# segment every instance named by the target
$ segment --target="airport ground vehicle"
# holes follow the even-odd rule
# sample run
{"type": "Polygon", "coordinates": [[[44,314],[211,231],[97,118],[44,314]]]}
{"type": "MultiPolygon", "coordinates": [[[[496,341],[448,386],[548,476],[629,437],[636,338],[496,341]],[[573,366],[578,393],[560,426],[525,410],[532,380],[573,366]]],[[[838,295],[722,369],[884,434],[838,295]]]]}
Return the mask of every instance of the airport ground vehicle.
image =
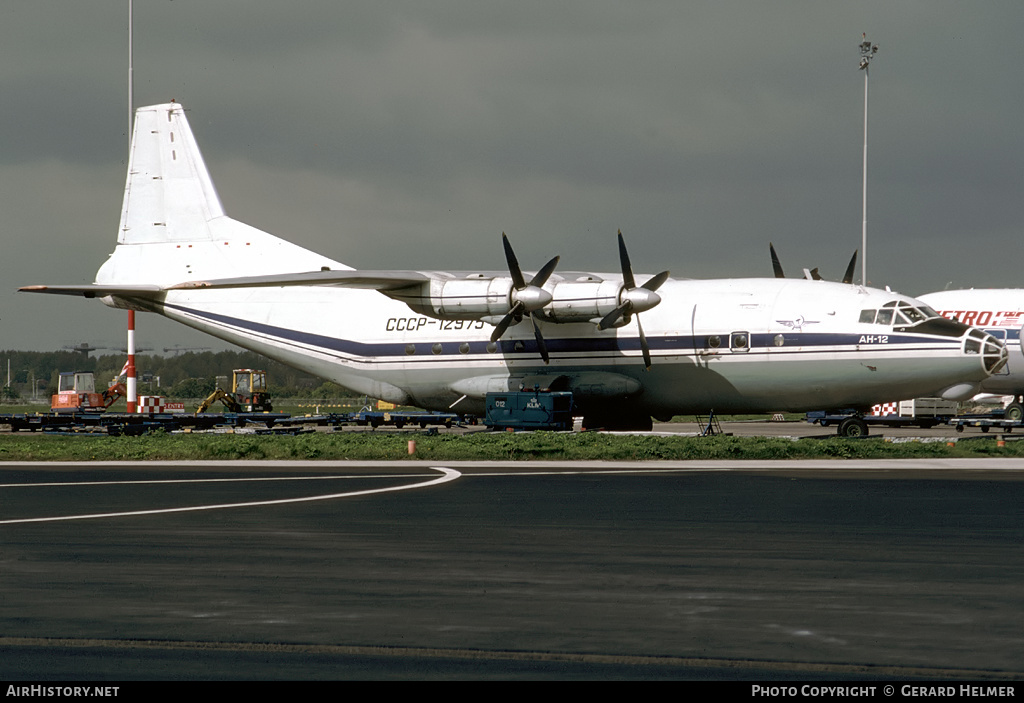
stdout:
{"type": "Polygon", "coordinates": [[[219,387],[202,402],[195,413],[200,414],[206,412],[213,403],[218,401],[222,402],[230,412],[251,412],[258,411],[271,412],[273,409],[267,386],[266,372],[262,370],[248,369],[237,369],[232,371],[232,389],[230,393],[219,387]]]}
{"type": "Polygon", "coordinates": [[[462,421],[461,417],[452,413],[413,411],[377,411],[364,409],[347,417],[358,426],[369,426],[376,428],[383,425],[392,426],[401,429],[406,426],[412,426],[417,425],[424,429],[429,425],[443,425],[447,428],[462,421]]]}
{"type": "Polygon", "coordinates": [[[870,426],[901,427],[917,427],[928,429],[948,422],[957,415],[957,402],[939,398],[929,397],[907,400],[876,407],[876,411],[869,414],[860,413],[852,409],[813,411],[807,413],[805,417],[806,421],[823,427],[836,426],[838,435],[849,437],[868,436],[870,426]]]}
{"type": "Polygon", "coordinates": [[[51,397],[51,411],[57,413],[102,412],[106,410],[118,399],[127,393],[124,384],[117,379],[105,390],[96,393],[94,375],[90,372],[59,372],[58,377],[58,392],[51,397]]]}
{"type": "Polygon", "coordinates": [[[484,424],[493,429],[502,430],[510,429],[535,430],[558,430],[567,431],[573,429],[573,396],[572,392],[546,391],[536,390],[530,391],[486,394],[486,412],[484,424]]]}

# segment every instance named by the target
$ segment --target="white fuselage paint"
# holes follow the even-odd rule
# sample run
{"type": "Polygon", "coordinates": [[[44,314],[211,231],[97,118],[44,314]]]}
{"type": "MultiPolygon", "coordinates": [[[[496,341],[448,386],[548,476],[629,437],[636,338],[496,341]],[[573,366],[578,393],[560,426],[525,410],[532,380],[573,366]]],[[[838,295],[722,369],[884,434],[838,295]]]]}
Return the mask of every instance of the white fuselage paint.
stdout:
{"type": "Polygon", "coordinates": [[[1021,344],[1021,335],[1024,324],[1024,289],[968,289],[943,291],[927,294],[919,297],[944,317],[976,327],[994,336],[1005,344],[1008,352],[1008,362],[1004,368],[981,383],[980,391],[986,393],[1024,396],[1024,349],[1021,344]]]}
{"type": "MultiPolygon", "coordinates": [[[[987,376],[979,357],[962,354],[963,338],[894,332],[891,326],[857,323],[860,310],[907,298],[892,293],[821,281],[759,279],[718,281],[667,281],[660,290],[662,304],[642,316],[652,355],[652,369],[645,371],[634,323],[599,332],[591,323],[563,324],[540,323],[552,360],[546,366],[538,355],[529,320],[509,329],[494,352],[487,349],[492,327],[484,322],[439,320],[413,313],[407,306],[376,292],[329,287],[301,287],[169,292],[161,312],[168,317],[368,395],[434,409],[446,409],[462,395],[458,384],[472,378],[520,378],[605,372],[636,379],[641,390],[633,395],[608,400],[655,416],[695,412],[800,410],[821,407],[864,407],[888,398],[908,398],[937,393],[956,380],[979,382],[987,376]],[[750,344],[738,346],[735,336],[746,335],[750,344]],[[718,336],[717,349],[708,341],[718,336]]],[[[458,410],[480,411],[480,397],[463,399],[458,410]]]]}

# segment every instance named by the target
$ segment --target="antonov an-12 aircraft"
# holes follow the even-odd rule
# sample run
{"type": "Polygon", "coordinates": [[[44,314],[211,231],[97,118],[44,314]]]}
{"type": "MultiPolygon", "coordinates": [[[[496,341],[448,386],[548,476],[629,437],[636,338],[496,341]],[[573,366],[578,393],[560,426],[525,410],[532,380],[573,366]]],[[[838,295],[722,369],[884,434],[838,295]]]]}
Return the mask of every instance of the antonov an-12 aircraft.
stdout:
{"type": "Polygon", "coordinates": [[[523,273],[508,239],[503,240],[507,271],[473,272],[358,270],[226,217],[181,105],[172,103],[137,109],[117,246],[89,286],[30,286],[21,290],[100,298],[108,306],[154,312],[371,397],[433,409],[482,414],[486,392],[541,388],[572,391],[586,428],[650,428],[652,417],[666,419],[678,414],[792,411],[838,407],[866,409],[877,402],[935,394],[953,398],[971,397],[978,385],[1006,363],[1006,350],[997,339],[958,322],[942,318],[921,302],[892,292],[818,280],[757,279],[677,280],[665,273],[636,277],[620,233],[618,273],[557,272],[557,256],[535,272],[523,273]]]}

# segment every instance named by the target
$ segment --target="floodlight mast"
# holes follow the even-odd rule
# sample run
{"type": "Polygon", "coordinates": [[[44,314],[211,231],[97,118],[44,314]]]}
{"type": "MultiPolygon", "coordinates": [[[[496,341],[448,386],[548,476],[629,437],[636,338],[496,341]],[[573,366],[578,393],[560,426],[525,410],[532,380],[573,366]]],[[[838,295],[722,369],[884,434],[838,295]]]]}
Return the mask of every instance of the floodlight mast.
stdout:
{"type": "Polygon", "coordinates": [[[860,47],[860,62],[859,67],[864,73],[865,78],[864,89],[864,130],[863,163],[862,206],[863,223],[862,228],[861,266],[862,285],[867,285],[867,274],[866,270],[867,256],[867,178],[868,156],[868,96],[869,66],[872,59],[878,50],[878,46],[873,44],[865,38],[867,33],[863,33],[860,47]]]}

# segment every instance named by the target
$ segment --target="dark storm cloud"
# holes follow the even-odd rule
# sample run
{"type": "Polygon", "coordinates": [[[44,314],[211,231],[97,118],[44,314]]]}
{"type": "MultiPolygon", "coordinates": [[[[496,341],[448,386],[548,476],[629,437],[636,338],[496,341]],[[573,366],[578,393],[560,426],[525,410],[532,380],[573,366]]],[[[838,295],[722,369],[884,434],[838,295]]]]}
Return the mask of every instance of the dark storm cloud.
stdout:
{"type": "MultiPolygon", "coordinates": [[[[614,232],[625,229],[636,266],[690,277],[769,274],[767,242],[773,240],[791,269],[818,266],[838,274],[860,241],[863,74],[856,69],[861,31],[882,46],[871,73],[869,279],[919,294],[954,281],[968,285],[1018,285],[1022,135],[1019,127],[1024,95],[1017,73],[1024,62],[1024,7],[1017,2],[709,3],[521,2],[220,2],[136,0],[136,104],[182,102],[230,214],[360,267],[500,268],[500,231],[508,230],[525,261],[560,253],[569,269],[615,269],[614,232]]],[[[0,69],[0,127],[6,135],[0,165],[8,229],[3,276],[12,289],[23,283],[88,281],[112,247],[124,180],[126,56],[125,1],[14,4],[0,11],[0,35],[8,59],[0,69]]],[[[72,309],[72,304],[9,293],[0,307],[0,346],[52,345],[59,334],[32,321],[72,309]]],[[[81,302],[65,325],[72,342],[100,324],[121,335],[119,314],[81,302]]],[[[172,345],[180,334],[170,325],[158,332],[172,345]]]]}

